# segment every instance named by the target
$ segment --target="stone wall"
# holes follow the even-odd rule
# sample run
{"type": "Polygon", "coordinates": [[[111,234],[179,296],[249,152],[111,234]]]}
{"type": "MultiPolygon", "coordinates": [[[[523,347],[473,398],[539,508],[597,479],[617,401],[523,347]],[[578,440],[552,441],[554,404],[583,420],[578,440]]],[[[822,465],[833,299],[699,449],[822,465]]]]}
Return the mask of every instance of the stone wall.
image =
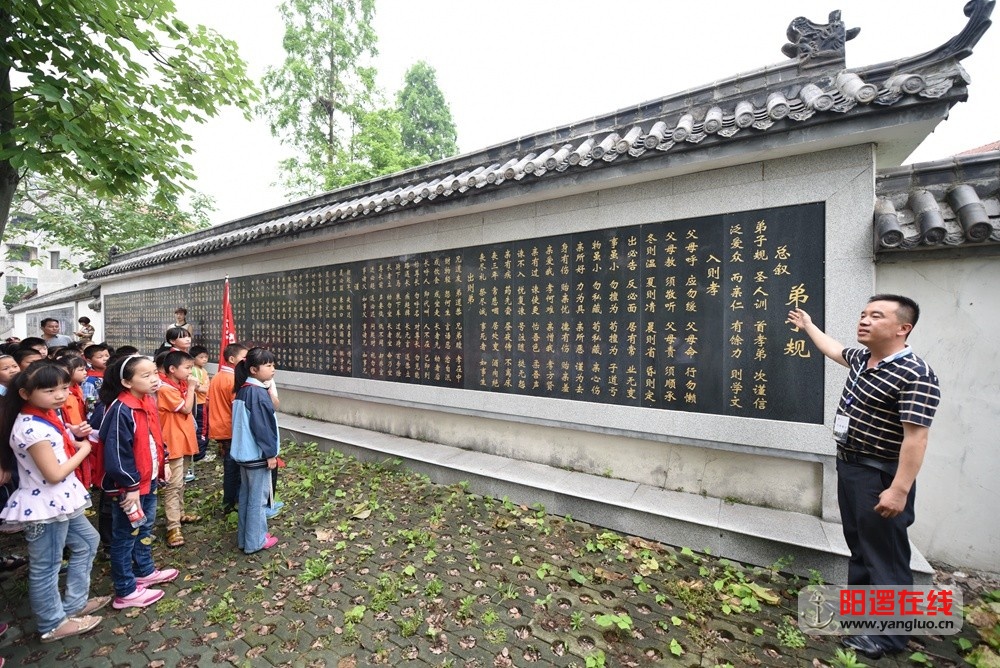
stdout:
{"type": "Polygon", "coordinates": [[[1000,475],[1000,456],[998,452],[997,417],[1000,413],[1000,349],[997,344],[997,333],[1000,329],[1000,307],[995,286],[1000,285],[1000,263],[995,255],[936,259],[912,259],[905,253],[877,266],[877,291],[911,295],[921,306],[921,318],[910,338],[910,345],[935,369],[941,385],[942,403],[933,424],[924,464],[918,479],[916,520],[910,535],[927,557],[963,567],[1000,572],[1000,533],[996,516],[1000,475]]]}
{"type": "MultiPolygon", "coordinates": [[[[831,429],[834,406],[845,379],[841,367],[827,362],[824,380],[825,425],[669,411],[281,371],[282,410],[363,427],[547,464],[655,484],[663,487],[837,519],[831,429]]],[[[526,189],[469,210],[452,210],[447,217],[433,218],[419,211],[380,221],[376,229],[346,226],[317,236],[245,250],[160,272],[103,281],[103,295],[271,272],[601,229],[816,202],[826,204],[826,321],[831,334],[849,341],[858,310],[875,283],[871,252],[871,205],[874,195],[874,153],[870,144],[675,176],[646,174],[640,183],[614,182],[610,176],[601,189],[573,185],[563,191],[526,189]]]]}

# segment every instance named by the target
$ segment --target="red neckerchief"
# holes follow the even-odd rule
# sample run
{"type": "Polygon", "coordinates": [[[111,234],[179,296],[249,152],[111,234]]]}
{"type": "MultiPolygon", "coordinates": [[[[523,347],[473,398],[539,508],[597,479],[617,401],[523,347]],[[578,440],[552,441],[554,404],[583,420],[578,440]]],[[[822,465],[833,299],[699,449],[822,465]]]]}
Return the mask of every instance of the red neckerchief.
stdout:
{"type": "MultiPolygon", "coordinates": [[[[135,436],[151,434],[159,450],[163,449],[163,440],[159,423],[158,410],[155,402],[150,395],[146,395],[140,400],[127,390],[123,390],[117,398],[122,404],[131,409],[135,423],[135,436]]],[[[133,442],[133,448],[141,447],[139,443],[133,442]]],[[[162,473],[162,460],[159,469],[162,473]]],[[[142,446],[147,445],[142,442],[142,446]]]]}
{"type": "MultiPolygon", "coordinates": [[[[48,424],[62,435],[64,451],[68,460],[73,457],[77,451],[73,437],[69,434],[55,410],[43,411],[32,405],[26,403],[21,410],[22,413],[30,415],[48,424]]],[[[74,471],[79,480],[83,482],[83,474],[78,466],[74,471]]]]}
{"type": "Polygon", "coordinates": [[[87,374],[88,377],[99,378],[103,379],[104,370],[99,370],[91,368],[93,367],[88,367],[87,374]]]}
{"type": "Polygon", "coordinates": [[[187,381],[177,381],[162,373],[159,376],[162,382],[171,386],[178,390],[181,395],[182,401],[185,400],[188,387],[187,381]]]}
{"type": "Polygon", "coordinates": [[[74,395],[79,401],[81,406],[86,410],[86,401],[83,393],[82,388],[79,384],[75,383],[71,383],[69,389],[70,393],[74,395]]]}

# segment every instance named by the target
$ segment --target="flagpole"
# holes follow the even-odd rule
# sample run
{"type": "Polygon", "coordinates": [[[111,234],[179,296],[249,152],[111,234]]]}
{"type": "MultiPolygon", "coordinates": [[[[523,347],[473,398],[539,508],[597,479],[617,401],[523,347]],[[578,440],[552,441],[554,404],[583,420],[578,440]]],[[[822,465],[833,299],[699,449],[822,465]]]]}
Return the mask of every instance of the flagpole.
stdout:
{"type": "Polygon", "coordinates": [[[219,362],[220,368],[228,363],[225,356],[225,350],[228,345],[235,343],[237,339],[234,319],[233,317],[230,296],[229,275],[225,274],[224,283],[222,305],[222,317],[219,358],[219,362]]]}

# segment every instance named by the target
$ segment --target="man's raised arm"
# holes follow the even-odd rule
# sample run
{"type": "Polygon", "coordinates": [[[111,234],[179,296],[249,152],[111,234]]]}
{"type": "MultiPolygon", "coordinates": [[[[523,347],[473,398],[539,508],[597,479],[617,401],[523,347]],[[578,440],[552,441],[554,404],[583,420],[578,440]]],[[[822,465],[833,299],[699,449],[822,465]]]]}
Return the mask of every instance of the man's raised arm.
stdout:
{"type": "Polygon", "coordinates": [[[822,354],[843,366],[849,366],[842,354],[845,346],[832,337],[826,334],[815,325],[808,313],[801,309],[795,308],[788,313],[788,323],[803,330],[822,354]]]}

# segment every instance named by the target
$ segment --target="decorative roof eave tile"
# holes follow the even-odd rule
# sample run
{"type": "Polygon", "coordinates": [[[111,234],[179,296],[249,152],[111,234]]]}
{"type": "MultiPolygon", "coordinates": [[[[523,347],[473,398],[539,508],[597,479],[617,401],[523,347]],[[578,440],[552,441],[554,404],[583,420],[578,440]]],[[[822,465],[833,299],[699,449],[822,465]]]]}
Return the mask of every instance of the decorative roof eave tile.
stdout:
{"type": "MultiPolygon", "coordinates": [[[[766,133],[772,136],[812,125],[837,123],[845,119],[945,101],[949,106],[966,98],[967,75],[960,64],[988,27],[995,0],[973,0],[966,5],[967,24],[961,33],[943,46],[917,57],[851,70],[844,69],[843,48],[831,49],[811,31],[825,37],[829,31],[798,18],[789,29],[789,38],[798,37],[806,41],[785,53],[796,51],[798,60],[763,68],[704,86],[576,123],[547,130],[475,152],[440,161],[331,192],[115,257],[110,263],[85,274],[90,280],[177,262],[239,245],[254,244],[427,206],[472,197],[520,183],[559,179],[614,163],[626,165],[680,152],[689,152],[766,133]]],[[[830,26],[819,26],[837,30],[848,40],[857,30],[845,31],[834,11],[830,26]]]]}
{"type": "Polygon", "coordinates": [[[1000,150],[879,171],[876,180],[876,200],[873,220],[876,253],[884,256],[901,251],[922,251],[960,247],[964,249],[988,247],[1000,250],[1000,150]]]}

